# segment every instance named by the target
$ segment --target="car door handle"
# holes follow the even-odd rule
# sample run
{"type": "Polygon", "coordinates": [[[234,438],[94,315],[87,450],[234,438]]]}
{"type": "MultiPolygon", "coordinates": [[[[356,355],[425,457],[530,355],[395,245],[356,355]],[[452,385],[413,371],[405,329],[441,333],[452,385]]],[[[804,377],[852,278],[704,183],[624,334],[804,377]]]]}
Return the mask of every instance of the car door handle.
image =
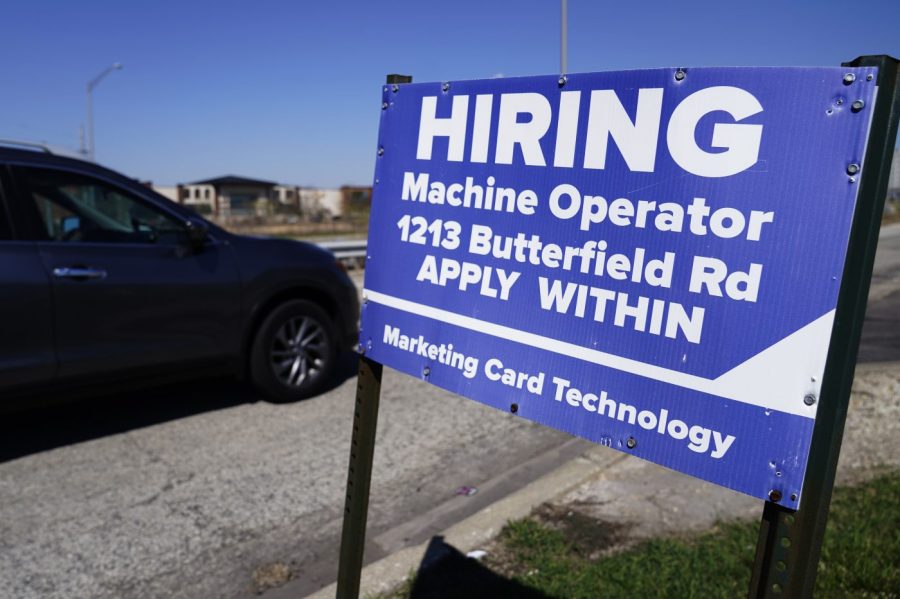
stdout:
{"type": "Polygon", "coordinates": [[[95,280],[103,279],[107,276],[107,272],[103,270],[79,267],[60,267],[53,270],[53,276],[57,278],[62,278],[80,281],[95,280]]]}

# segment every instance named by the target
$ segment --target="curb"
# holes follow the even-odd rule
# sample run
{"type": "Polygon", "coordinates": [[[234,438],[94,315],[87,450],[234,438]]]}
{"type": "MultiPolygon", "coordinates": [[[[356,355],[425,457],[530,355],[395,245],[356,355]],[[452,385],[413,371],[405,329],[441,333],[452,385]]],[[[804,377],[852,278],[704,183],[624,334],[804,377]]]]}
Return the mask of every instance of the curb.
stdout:
{"type": "MultiPolygon", "coordinates": [[[[525,517],[541,504],[555,500],[609,472],[613,468],[627,461],[642,462],[627,454],[595,444],[523,487],[484,507],[470,516],[435,534],[443,536],[445,541],[464,554],[475,549],[481,548],[496,537],[507,521],[525,517]]],[[[427,540],[417,545],[401,549],[363,568],[360,587],[360,598],[393,591],[413,572],[418,570],[429,544],[427,540]]],[[[877,396],[870,386],[879,384],[879,380],[870,380],[873,376],[883,373],[900,378],[900,361],[858,363],[854,383],[854,393],[877,396]]],[[[336,591],[336,582],[307,596],[312,599],[334,598],[336,591]]],[[[855,419],[851,416],[844,434],[844,442],[851,443],[855,419]]],[[[851,454],[845,450],[845,459],[851,454]]]]}
{"type": "MultiPolygon", "coordinates": [[[[492,540],[508,521],[525,517],[536,507],[566,493],[598,475],[611,466],[630,456],[601,446],[596,446],[556,468],[540,478],[439,533],[447,542],[463,553],[476,549],[492,540]]],[[[402,549],[363,568],[361,576],[360,596],[364,597],[390,591],[402,583],[410,574],[418,569],[429,543],[427,541],[418,545],[402,549]]],[[[336,582],[309,595],[308,599],[332,599],[336,593],[336,582]]]]}

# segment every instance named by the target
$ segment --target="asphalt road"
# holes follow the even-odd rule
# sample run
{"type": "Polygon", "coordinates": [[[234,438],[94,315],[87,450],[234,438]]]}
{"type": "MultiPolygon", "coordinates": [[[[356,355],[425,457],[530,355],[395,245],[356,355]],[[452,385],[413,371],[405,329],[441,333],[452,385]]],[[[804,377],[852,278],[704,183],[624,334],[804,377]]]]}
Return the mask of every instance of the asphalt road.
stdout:
{"type": "MultiPolygon", "coordinates": [[[[346,381],[325,394],[296,404],[276,405],[259,400],[254,392],[229,380],[214,380],[90,399],[75,404],[2,418],[0,435],[0,595],[19,598],[92,597],[251,597],[267,579],[275,584],[290,571],[295,593],[310,592],[335,580],[355,390],[355,360],[349,355],[343,369],[346,381]]],[[[450,394],[385,369],[370,509],[369,559],[377,559],[409,542],[418,542],[577,453],[578,449],[547,454],[571,438],[450,394]],[[464,485],[483,491],[463,498],[455,493],[464,485]],[[452,508],[430,518],[429,511],[446,504],[452,508]]]]}
{"type": "MultiPolygon", "coordinates": [[[[228,380],[214,380],[89,399],[66,406],[2,418],[0,432],[0,595],[19,598],[92,597],[244,597],[291,577],[290,593],[302,594],[331,582],[335,574],[355,386],[353,358],[347,357],[343,384],[316,398],[285,406],[259,401],[253,392],[228,380]]],[[[447,525],[533,479],[584,448],[583,442],[449,394],[386,368],[384,379],[370,511],[368,560],[377,559],[405,544],[419,543],[447,525]],[[455,494],[462,485],[480,490],[470,497],[455,494]]],[[[900,225],[883,230],[860,361],[900,360],[900,225]]]]}

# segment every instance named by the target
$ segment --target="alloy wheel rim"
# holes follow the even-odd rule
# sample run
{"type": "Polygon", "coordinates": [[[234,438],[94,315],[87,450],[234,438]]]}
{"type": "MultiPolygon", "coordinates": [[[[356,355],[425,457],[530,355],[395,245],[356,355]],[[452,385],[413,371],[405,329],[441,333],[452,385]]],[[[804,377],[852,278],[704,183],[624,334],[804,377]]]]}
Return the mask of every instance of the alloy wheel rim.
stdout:
{"type": "Polygon", "coordinates": [[[325,357],[327,353],[327,342],[323,327],[313,318],[306,316],[300,316],[289,319],[276,331],[270,352],[270,361],[275,375],[282,384],[295,388],[299,387],[318,376],[325,364],[325,357]]]}

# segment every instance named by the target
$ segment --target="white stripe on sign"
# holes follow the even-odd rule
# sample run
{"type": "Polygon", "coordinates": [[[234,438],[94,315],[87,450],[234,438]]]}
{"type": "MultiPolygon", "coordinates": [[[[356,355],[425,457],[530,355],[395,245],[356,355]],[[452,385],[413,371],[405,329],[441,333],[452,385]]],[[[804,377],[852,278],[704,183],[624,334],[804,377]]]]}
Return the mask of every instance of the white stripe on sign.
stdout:
{"type": "Polygon", "coordinates": [[[714,380],[665,368],[528,332],[466,316],[370,290],[364,288],[363,299],[392,308],[492,336],[636,375],[752,405],[810,418],[815,417],[817,403],[812,406],[806,406],[803,400],[808,393],[818,396],[835,312],[829,312],[714,380]],[[785,364],[791,364],[794,370],[785,369],[785,364]]]}

